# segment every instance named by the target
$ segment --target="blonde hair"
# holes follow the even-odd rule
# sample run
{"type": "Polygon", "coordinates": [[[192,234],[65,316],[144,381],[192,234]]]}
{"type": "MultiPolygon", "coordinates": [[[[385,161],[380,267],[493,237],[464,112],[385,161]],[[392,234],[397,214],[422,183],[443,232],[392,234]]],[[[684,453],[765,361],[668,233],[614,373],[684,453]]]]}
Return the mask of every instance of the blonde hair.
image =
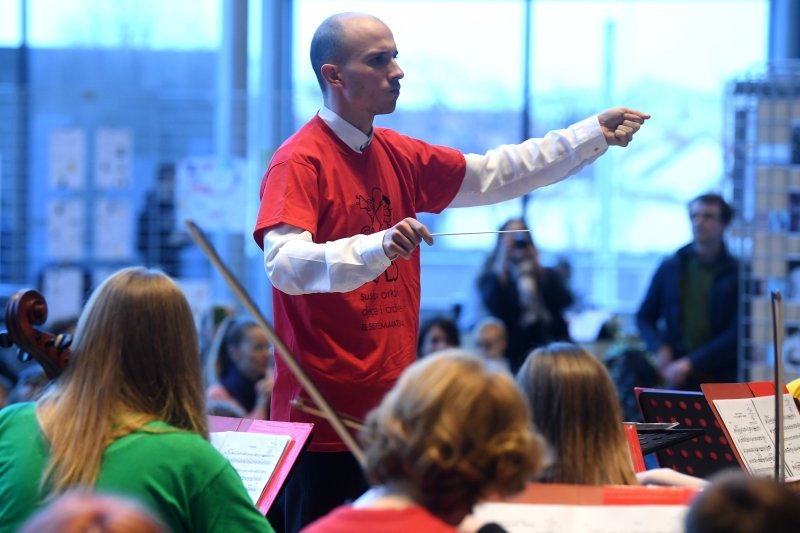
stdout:
{"type": "Polygon", "coordinates": [[[615,389],[607,370],[595,356],[578,346],[568,343],[554,343],[531,352],[517,374],[517,383],[529,399],[534,427],[542,434],[550,448],[552,462],[537,479],[546,482],[591,485],[617,484],[636,484],[621,413],[615,389]]]}
{"type": "Polygon", "coordinates": [[[162,272],[141,268],[126,268],[112,275],[93,292],[80,317],[69,365],[55,386],[38,402],[37,417],[50,446],[50,458],[41,482],[52,487],[52,494],[58,494],[73,486],[92,487],[96,481],[104,451],[114,440],[140,429],[153,420],[160,420],[177,428],[208,436],[197,336],[189,304],[176,284],[162,272]]]}
{"type": "Polygon", "coordinates": [[[450,349],[421,360],[407,369],[379,406],[368,415],[362,437],[366,446],[366,472],[372,483],[410,486],[422,505],[441,518],[451,522],[466,514],[480,498],[490,493],[508,495],[522,490],[527,479],[541,466],[544,446],[531,429],[529,414],[525,401],[511,378],[503,373],[489,371],[480,358],[457,349],[450,349]]]}

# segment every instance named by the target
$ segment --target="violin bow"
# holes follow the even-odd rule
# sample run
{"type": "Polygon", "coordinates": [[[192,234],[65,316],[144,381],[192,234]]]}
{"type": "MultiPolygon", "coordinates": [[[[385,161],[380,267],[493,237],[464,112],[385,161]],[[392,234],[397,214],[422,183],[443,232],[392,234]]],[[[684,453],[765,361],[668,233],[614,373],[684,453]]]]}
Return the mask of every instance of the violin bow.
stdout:
{"type": "Polygon", "coordinates": [[[191,220],[184,220],[192,238],[222,275],[231,289],[254,319],[265,331],[276,352],[302,386],[321,413],[327,420],[360,464],[365,464],[365,454],[336,412],[332,408],[282,341],[241,284],[225,264],[198,226],[191,220]]]}
{"type": "MultiPolygon", "coordinates": [[[[299,397],[292,400],[291,405],[300,411],[319,417],[324,417],[324,413],[320,410],[306,403],[302,398],[299,397]]],[[[355,418],[339,412],[335,413],[341,418],[344,425],[358,431],[364,430],[365,426],[363,422],[355,418]]]]}

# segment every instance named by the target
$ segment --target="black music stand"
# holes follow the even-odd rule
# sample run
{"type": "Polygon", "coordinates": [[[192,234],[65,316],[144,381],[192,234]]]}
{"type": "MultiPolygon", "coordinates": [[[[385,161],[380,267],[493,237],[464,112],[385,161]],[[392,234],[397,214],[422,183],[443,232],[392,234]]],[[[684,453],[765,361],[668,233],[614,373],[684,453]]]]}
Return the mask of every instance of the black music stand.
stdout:
{"type": "Polygon", "coordinates": [[[644,455],[657,452],[680,443],[705,435],[706,431],[701,428],[697,429],[689,428],[678,428],[676,423],[637,423],[636,427],[642,453],[644,455]]]}
{"type": "Polygon", "coordinates": [[[739,467],[738,462],[719,423],[703,393],[696,391],[684,391],[640,388],[636,387],[635,392],[645,422],[656,423],[677,423],[681,425],[674,430],[702,430],[705,434],[692,437],[661,446],[655,450],[657,460],[660,466],[698,477],[705,478],[721,470],[732,467],[739,467]]]}

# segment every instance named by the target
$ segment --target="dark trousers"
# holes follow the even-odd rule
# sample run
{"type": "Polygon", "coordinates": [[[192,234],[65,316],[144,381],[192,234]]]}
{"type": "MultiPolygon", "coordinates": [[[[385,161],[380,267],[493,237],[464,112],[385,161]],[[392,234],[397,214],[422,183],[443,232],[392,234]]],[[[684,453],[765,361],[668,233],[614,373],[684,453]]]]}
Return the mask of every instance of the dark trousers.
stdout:
{"type": "Polygon", "coordinates": [[[305,526],[343,504],[357,498],[367,490],[368,486],[359,463],[350,452],[338,452],[328,453],[303,451],[294,465],[278,498],[267,515],[269,521],[276,532],[297,533],[305,526]]]}

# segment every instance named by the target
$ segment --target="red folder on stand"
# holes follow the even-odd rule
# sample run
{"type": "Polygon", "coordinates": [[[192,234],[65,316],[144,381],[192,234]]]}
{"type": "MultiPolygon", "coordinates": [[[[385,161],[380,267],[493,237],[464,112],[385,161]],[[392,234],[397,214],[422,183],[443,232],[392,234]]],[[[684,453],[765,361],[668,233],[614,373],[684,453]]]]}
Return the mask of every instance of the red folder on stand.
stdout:
{"type": "Polygon", "coordinates": [[[637,429],[635,423],[631,423],[625,422],[624,427],[625,433],[633,465],[634,472],[641,472],[646,470],[646,465],[644,460],[637,429]]]}

